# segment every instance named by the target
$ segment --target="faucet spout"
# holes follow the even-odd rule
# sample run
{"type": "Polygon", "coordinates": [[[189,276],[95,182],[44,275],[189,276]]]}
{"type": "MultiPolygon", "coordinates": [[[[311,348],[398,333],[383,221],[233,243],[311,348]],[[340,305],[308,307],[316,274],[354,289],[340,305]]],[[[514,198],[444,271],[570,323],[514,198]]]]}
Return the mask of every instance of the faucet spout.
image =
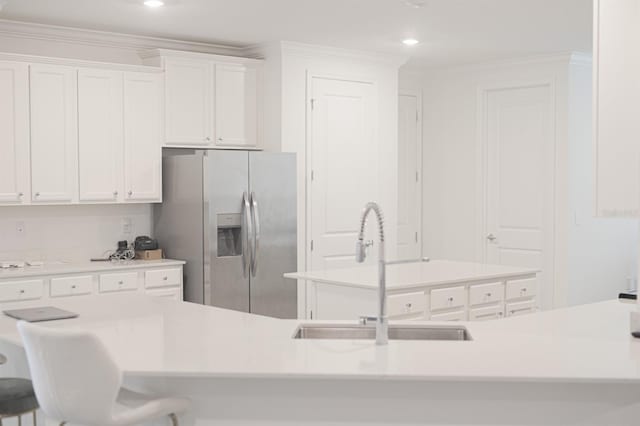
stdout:
{"type": "Polygon", "coordinates": [[[364,241],[364,232],[368,215],[373,211],[377,218],[380,243],[379,246],[378,271],[378,315],[376,318],[376,345],[386,345],[388,342],[388,324],[386,300],[386,271],[385,250],[384,219],[382,211],[379,205],[374,202],[368,202],[361,216],[360,227],[356,244],[356,261],[362,263],[366,258],[366,251],[367,245],[364,241]]]}

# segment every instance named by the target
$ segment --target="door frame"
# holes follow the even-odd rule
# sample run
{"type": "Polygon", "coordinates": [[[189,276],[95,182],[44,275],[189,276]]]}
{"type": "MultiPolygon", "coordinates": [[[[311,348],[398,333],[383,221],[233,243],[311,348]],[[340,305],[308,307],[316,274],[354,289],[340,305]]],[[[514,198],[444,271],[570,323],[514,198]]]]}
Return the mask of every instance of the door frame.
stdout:
{"type": "Polygon", "coordinates": [[[566,191],[560,191],[559,186],[561,182],[560,176],[567,171],[565,166],[566,162],[558,161],[562,144],[558,123],[557,89],[555,80],[532,80],[512,81],[504,84],[482,85],[477,87],[476,128],[476,204],[477,208],[476,221],[476,258],[478,262],[487,263],[487,257],[486,236],[489,231],[487,227],[488,209],[488,131],[487,127],[488,111],[488,97],[490,93],[506,90],[513,90],[540,87],[548,87],[550,94],[549,112],[551,120],[551,127],[553,159],[551,193],[545,192],[545,199],[551,202],[549,209],[550,213],[545,219],[543,232],[549,234],[545,241],[544,249],[543,265],[548,265],[546,276],[553,293],[544,299],[537,297],[538,308],[545,309],[550,309],[559,305],[566,283],[562,283],[562,275],[559,276],[558,247],[562,247],[561,234],[564,227],[562,220],[564,209],[560,208],[565,204],[559,202],[561,196],[566,197],[566,191]]]}
{"type": "Polygon", "coordinates": [[[398,92],[398,97],[403,96],[415,96],[417,99],[417,160],[418,180],[417,184],[418,188],[418,215],[419,219],[417,225],[419,252],[417,257],[422,258],[424,254],[423,228],[424,226],[423,209],[424,191],[423,182],[424,171],[423,150],[423,95],[422,90],[414,89],[404,89],[400,88],[398,92]]]}
{"type": "MultiPolygon", "coordinates": [[[[304,186],[304,257],[303,262],[305,270],[309,270],[310,261],[312,254],[311,246],[312,226],[311,214],[312,200],[311,186],[312,178],[312,115],[313,83],[314,79],[323,79],[368,84],[372,86],[375,96],[375,112],[376,120],[379,112],[377,103],[378,95],[378,85],[376,81],[360,75],[340,74],[321,72],[319,70],[307,69],[306,74],[305,101],[305,121],[304,186]]],[[[311,282],[298,280],[298,317],[312,319],[310,312],[315,309],[315,285],[311,282]]],[[[377,126],[373,133],[375,140],[379,144],[379,132],[377,126]]]]}

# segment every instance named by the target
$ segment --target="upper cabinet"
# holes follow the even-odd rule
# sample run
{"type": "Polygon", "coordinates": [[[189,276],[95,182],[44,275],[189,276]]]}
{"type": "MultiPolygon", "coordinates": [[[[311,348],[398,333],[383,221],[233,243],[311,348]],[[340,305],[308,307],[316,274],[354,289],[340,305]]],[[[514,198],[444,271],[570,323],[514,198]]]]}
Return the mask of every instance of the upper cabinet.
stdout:
{"type": "Polygon", "coordinates": [[[124,178],[127,202],[159,202],[162,198],[161,156],[162,126],[162,75],[133,72],[126,72],[124,76],[124,164],[125,168],[124,178]]]}
{"type": "Polygon", "coordinates": [[[123,81],[122,72],[106,70],[88,69],[79,69],[78,74],[78,101],[79,161],[79,202],[117,202],[122,197],[123,177],[123,81]]]}
{"type": "Polygon", "coordinates": [[[262,64],[260,60],[213,55],[197,54],[160,50],[147,57],[147,63],[162,66],[165,71],[165,145],[170,146],[235,148],[252,148],[258,145],[257,130],[258,116],[260,112],[259,77],[262,64]]]}
{"type": "Polygon", "coordinates": [[[46,65],[30,65],[30,109],[31,151],[31,199],[33,203],[70,203],[78,200],[77,113],[77,86],[76,71],[73,67],[46,65]]]}
{"type": "Polygon", "coordinates": [[[6,62],[0,64],[0,201],[0,205],[7,204],[23,204],[30,202],[30,190],[29,105],[28,64],[6,62]]]}
{"type": "Polygon", "coordinates": [[[640,96],[640,56],[634,53],[640,40],[640,3],[636,0],[620,0],[614,1],[594,0],[594,132],[596,163],[596,208],[598,216],[609,217],[636,217],[640,215],[640,104],[636,101],[640,96]]]}

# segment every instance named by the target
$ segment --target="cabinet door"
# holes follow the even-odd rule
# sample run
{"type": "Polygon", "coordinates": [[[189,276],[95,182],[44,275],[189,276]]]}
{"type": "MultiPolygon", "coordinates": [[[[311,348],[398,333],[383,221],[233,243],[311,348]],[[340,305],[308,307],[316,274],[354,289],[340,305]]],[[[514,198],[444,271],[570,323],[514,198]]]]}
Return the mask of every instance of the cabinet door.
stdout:
{"type": "Polygon", "coordinates": [[[73,68],[61,66],[30,65],[31,157],[32,202],[43,202],[69,203],[78,200],[77,142],[77,87],[76,72],[73,68]]]}
{"type": "Polygon", "coordinates": [[[207,145],[213,143],[213,65],[207,61],[203,61],[176,59],[166,59],[165,65],[166,111],[166,145],[207,145]]]}
{"type": "Polygon", "coordinates": [[[0,204],[21,204],[30,202],[29,173],[29,114],[28,65],[16,63],[2,62],[0,66],[0,198],[0,204]]]}
{"type": "Polygon", "coordinates": [[[247,146],[256,145],[256,105],[257,101],[256,90],[256,70],[247,68],[241,65],[225,64],[217,64],[215,72],[215,112],[216,144],[222,146],[247,146]]]}
{"type": "Polygon", "coordinates": [[[162,75],[158,74],[129,72],[124,74],[124,121],[125,173],[125,200],[129,202],[161,202],[161,166],[162,114],[161,107],[162,97],[162,75]]]}
{"type": "Polygon", "coordinates": [[[594,132],[596,163],[596,208],[598,216],[636,217],[640,215],[640,145],[637,139],[640,132],[640,104],[636,101],[640,96],[640,86],[638,78],[640,71],[640,56],[635,53],[640,39],[640,3],[636,0],[620,0],[614,1],[594,0],[594,9],[594,132]]]}
{"type": "Polygon", "coordinates": [[[112,71],[81,69],[78,73],[78,118],[79,140],[79,198],[81,202],[114,202],[118,200],[122,191],[123,168],[122,159],[123,143],[122,128],[123,124],[122,73],[112,71]]]}

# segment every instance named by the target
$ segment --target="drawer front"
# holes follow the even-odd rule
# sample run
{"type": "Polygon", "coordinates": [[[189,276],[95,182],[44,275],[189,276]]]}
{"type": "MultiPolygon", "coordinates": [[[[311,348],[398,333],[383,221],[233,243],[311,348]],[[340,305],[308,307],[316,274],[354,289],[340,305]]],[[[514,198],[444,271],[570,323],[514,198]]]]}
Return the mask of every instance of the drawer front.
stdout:
{"type": "Polygon", "coordinates": [[[537,293],[537,278],[526,279],[509,281],[507,283],[506,295],[508,300],[513,299],[529,297],[534,297],[537,293]]]}
{"type": "Polygon", "coordinates": [[[536,311],[536,305],[535,300],[527,300],[526,301],[509,303],[506,306],[506,316],[509,317],[523,315],[533,313],[536,311]]]}
{"type": "Polygon", "coordinates": [[[68,277],[52,278],[50,281],[50,293],[51,297],[56,297],[91,294],[93,291],[93,283],[92,276],[75,276],[73,277],[68,277]]]}
{"type": "Polygon", "coordinates": [[[431,310],[437,310],[461,307],[465,306],[465,286],[461,286],[457,287],[454,287],[431,290],[431,302],[430,304],[431,310]]]}
{"type": "Polygon", "coordinates": [[[435,314],[431,315],[431,321],[465,321],[466,319],[465,310],[459,310],[457,311],[435,314]]]}
{"type": "Polygon", "coordinates": [[[499,282],[497,283],[493,283],[470,286],[470,305],[477,305],[501,302],[504,300],[504,287],[503,283],[499,282]]]}
{"type": "Polygon", "coordinates": [[[398,294],[391,295],[387,297],[388,311],[388,315],[392,317],[414,315],[424,314],[426,307],[426,295],[422,292],[414,292],[416,293],[398,294]]]}
{"type": "Polygon", "coordinates": [[[27,281],[17,281],[0,283],[0,301],[2,302],[26,300],[34,300],[42,298],[44,295],[44,284],[43,280],[29,280],[27,281]]]}
{"type": "Polygon", "coordinates": [[[149,290],[145,293],[152,296],[172,299],[175,300],[180,301],[182,300],[181,293],[179,288],[157,288],[155,289],[149,290]]]}
{"type": "Polygon", "coordinates": [[[179,286],[181,282],[181,268],[173,268],[171,269],[166,269],[150,270],[145,272],[145,288],[172,287],[179,286]]]}
{"type": "Polygon", "coordinates": [[[490,320],[499,319],[504,317],[504,309],[502,305],[497,305],[493,306],[471,309],[469,312],[469,321],[485,321],[490,320]]]}
{"type": "Polygon", "coordinates": [[[99,291],[103,292],[130,291],[138,289],[138,284],[137,280],[138,276],[137,272],[132,272],[128,273],[100,274],[99,285],[99,291]]]}

